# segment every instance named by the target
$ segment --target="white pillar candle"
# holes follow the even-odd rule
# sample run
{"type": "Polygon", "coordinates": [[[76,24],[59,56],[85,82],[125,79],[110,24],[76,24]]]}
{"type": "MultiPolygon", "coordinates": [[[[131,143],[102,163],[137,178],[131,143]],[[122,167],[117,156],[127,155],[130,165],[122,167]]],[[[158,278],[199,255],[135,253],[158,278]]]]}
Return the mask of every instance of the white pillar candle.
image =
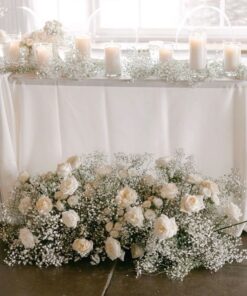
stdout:
{"type": "Polygon", "coordinates": [[[18,62],[20,55],[20,41],[13,41],[9,43],[8,52],[8,56],[9,62],[16,63],[18,62]]]}
{"type": "Polygon", "coordinates": [[[191,35],[189,39],[190,62],[190,68],[193,70],[201,70],[205,68],[206,66],[207,51],[206,50],[206,37],[204,34],[196,33],[192,35],[191,35]]]}
{"type": "Polygon", "coordinates": [[[85,36],[76,37],[75,42],[76,49],[78,50],[81,55],[82,56],[86,58],[90,58],[91,54],[91,40],[89,36],[87,35],[83,35],[85,36]]]}
{"type": "Polygon", "coordinates": [[[223,54],[224,56],[224,70],[227,72],[231,72],[236,71],[240,63],[241,55],[241,49],[239,44],[230,43],[226,44],[228,43],[224,44],[223,54]]]}
{"type": "Polygon", "coordinates": [[[161,47],[159,50],[159,61],[162,62],[166,62],[172,59],[173,55],[173,52],[171,48],[165,47],[161,47]]]}
{"type": "Polygon", "coordinates": [[[117,76],[121,75],[121,52],[119,47],[117,44],[111,43],[105,47],[105,70],[106,76],[117,76]]]}
{"type": "Polygon", "coordinates": [[[50,47],[48,47],[41,45],[37,47],[36,48],[36,61],[38,65],[43,66],[47,65],[50,61],[52,57],[52,48],[50,47]]]}

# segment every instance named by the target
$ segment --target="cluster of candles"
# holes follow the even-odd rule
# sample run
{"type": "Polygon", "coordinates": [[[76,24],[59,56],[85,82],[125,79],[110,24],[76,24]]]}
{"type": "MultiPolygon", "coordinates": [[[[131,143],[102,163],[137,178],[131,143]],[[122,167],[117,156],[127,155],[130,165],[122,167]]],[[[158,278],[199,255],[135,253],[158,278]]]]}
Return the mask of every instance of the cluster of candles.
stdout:
{"type": "MultiPolygon", "coordinates": [[[[207,64],[207,49],[206,34],[199,32],[195,32],[189,36],[189,61],[191,70],[202,70],[206,68],[207,64]]],[[[121,50],[119,45],[113,42],[111,42],[105,46],[104,50],[105,72],[107,77],[116,77],[121,75],[121,50]]],[[[223,59],[225,72],[232,72],[236,71],[240,63],[241,57],[241,49],[240,44],[231,42],[233,43],[225,43],[223,49],[223,59]]],[[[41,67],[49,65],[53,58],[54,54],[54,46],[50,43],[35,43],[33,46],[34,52],[34,56],[36,64],[41,67]]],[[[87,35],[82,35],[84,36],[75,37],[74,45],[78,52],[83,58],[88,59],[91,57],[91,38],[87,35]]],[[[20,40],[11,40],[6,44],[4,58],[11,63],[18,63],[20,56],[20,40]]],[[[164,63],[174,59],[174,46],[171,44],[160,43],[156,50],[158,54],[158,60],[160,63],[164,63]]],[[[65,51],[69,52],[69,48],[65,46],[60,47],[64,59],[65,51]]],[[[59,44],[57,47],[59,53],[59,44]]]]}

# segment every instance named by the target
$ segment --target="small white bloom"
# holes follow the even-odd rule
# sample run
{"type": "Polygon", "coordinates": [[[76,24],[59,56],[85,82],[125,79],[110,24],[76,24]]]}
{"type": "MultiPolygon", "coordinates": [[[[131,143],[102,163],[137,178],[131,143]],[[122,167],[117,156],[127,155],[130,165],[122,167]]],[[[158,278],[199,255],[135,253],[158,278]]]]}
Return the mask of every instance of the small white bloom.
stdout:
{"type": "Polygon", "coordinates": [[[173,159],[172,157],[168,156],[167,157],[163,157],[159,158],[155,161],[156,166],[159,168],[166,168],[173,159]]]}
{"type": "Polygon", "coordinates": [[[87,183],[86,185],[85,183],[84,190],[85,190],[84,193],[86,198],[90,198],[94,195],[95,191],[95,190],[91,184],[87,183]]]}
{"type": "Polygon", "coordinates": [[[143,202],[142,207],[145,208],[150,208],[151,206],[151,201],[149,200],[147,200],[143,202]]]}
{"type": "Polygon", "coordinates": [[[136,191],[127,186],[120,190],[116,198],[116,201],[119,206],[123,208],[126,208],[135,203],[137,199],[137,195],[136,191]]]}
{"type": "Polygon", "coordinates": [[[74,207],[74,206],[78,205],[80,197],[79,199],[79,196],[75,195],[71,196],[70,196],[67,201],[70,207],[74,207]]]}
{"type": "Polygon", "coordinates": [[[18,179],[22,184],[26,183],[29,179],[30,177],[29,173],[26,171],[24,171],[20,173],[18,179]]]}
{"type": "Polygon", "coordinates": [[[65,208],[63,203],[59,200],[55,203],[57,204],[55,205],[58,211],[63,211],[64,209],[65,208]]]}
{"type": "Polygon", "coordinates": [[[143,177],[143,181],[145,185],[149,186],[153,186],[155,183],[155,178],[151,175],[146,175],[143,177]]]}
{"type": "Polygon", "coordinates": [[[110,175],[112,171],[112,167],[109,165],[105,165],[100,167],[99,167],[95,169],[96,174],[97,174],[102,177],[105,176],[110,175]]]}
{"type": "Polygon", "coordinates": [[[58,164],[57,167],[57,173],[60,177],[64,177],[65,178],[69,176],[71,174],[72,170],[70,163],[65,162],[65,163],[58,164]]]}
{"type": "Polygon", "coordinates": [[[239,222],[242,215],[242,211],[241,210],[237,205],[232,202],[230,202],[228,206],[225,207],[225,214],[230,218],[236,221],[237,222],[239,222]]]}
{"type": "Polygon", "coordinates": [[[148,220],[154,220],[156,218],[156,214],[154,210],[150,209],[147,209],[144,214],[144,217],[148,220]]]}
{"type": "Polygon", "coordinates": [[[66,199],[68,196],[69,195],[65,195],[60,191],[55,192],[55,196],[54,194],[55,199],[60,200],[66,199]]]}
{"type": "Polygon", "coordinates": [[[157,238],[161,240],[167,239],[172,237],[177,234],[178,228],[178,227],[176,223],[175,218],[170,218],[167,216],[163,214],[160,217],[155,220],[154,227],[154,233],[157,238]]]}
{"type": "Polygon", "coordinates": [[[67,161],[71,166],[71,168],[74,169],[72,170],[77,169],[81,166],[82,162],[80,157],[78,156],[73,156],[69,158],[68,157],[67,161]]]}
{"type": "Polygon", "coordinates": [[[174,200],[178,194],[179,193],[178,190],[177,186],[173,183],[169,183],[164,185],[163,185],[160,190],[160,194],[162,198],[165,198],[170,200],[174,200]]]}
{"type": "Polygon", "coordinates": [[[25,196],[25,197],[21,199],[18,207],[19,211],[24,215],[26,215],[31,208],[32,210],[32,206],[31,199],[29,196],[25,196]]]}
{"type": "Polygon", "coordinates": [[[120,237],[119,236],[119,232],[116,230],[112,230],[110,233],[111,237],[116,238],[120,237]]]}
{"type": "Polygon", "coordinates": [[[129,208],[125,215],[125,220],[129,223],[136,227],[140,227],[139,228],[143,226],[144,217],[143,215],[142,208],[140,207],[131,207],[133,208],[129,208]]]}
{"type": "Polygon", "coordinates": [[[118,171],[118,176],[123,179],[128,177],[129,176],[128,171],[127,169],[122,169],[118,171]]]}
{"type": "Polygon", "coordinates": [[[32,233],[28,228],[24,227],[25,228],[20,229],[19,234],[19,238],[22,243],[23,244],[25,248],[34,248],[35,246],[35,238],[32,233]]]}
{"type": "Polygon", "coordinates": [[[119,231],[122,229],[122,223],[118,222],[116,222],[114,226],[114,230],[119,231]]]}
{"type": "Polygon", "coordinates": [[[77,189],[79,185],[78,182],[74,176],[70,177],[62,181],[60,185],[60,190],[63,194],[64,195],[73,195],[77,189]]]}
{"type": "Polygon", "coordinates": [[[62,221],[67,227],[71,228],[75,228],[77,227],[77,223],[78,223],[80,219],[77,213],[73,210],[69,210],[62,213],[62,221]]]}
{"type": "Polygon", "coordinates": [[[37,201],[35,206],[40,215],[45,215],[49,214],[50,210],[51,211],[53,207],[52,201],[48,196],[42,195],[37,201]]]}
{"type": "Polygon", "coordinates": [[[205,180],[200,183],[201,190],[201,194],[202,194],[207,197],[210,197],[215,204],[218,205],[220,204],[220,201],[218,197],[219,193],[220,193],[218,185],[214,182],[210,180],[205,180]]]}
{"type": "Polygon", "coordinates": [[[105,242],[105,250],[108,257],[112,260],[114,260],[121,257],[122,256],[122,252],[120,242],[117,240],[111,237],[108,237],[105,242]]]}
{"type": "Polygon", "coordinates": [[[93,242],[88,240],[84,238],[80,238],[82,239],[77,239],[73,242],[72,246],[73,250],[74,250],[78,253],[79,253],[81,257],[86,257],[93,249],[93,242]]]}
{"type": "Polygon", "coordinates": [[[108,222],[105,226],[106,231],[109,232],[113,229],[113,222],[108,222]]]}
{"type": "Polygon", "coordinates": [[[193,212],[198,212],[203,209],[205,208],[205,206],[203,200],[203,196],[189,195],[185,195],[187,196],[182,197],[180,207],[181,212],[184,212],[189,214],[193,212]]]}
{"type": "Polygon", "coordinates": [[[136,244],[132,244],[131,247],[131,254],[133,259],[139,258],[143,257],[144,253],[144,251],[142,247],[136,244]]]}
{"type": "Polygon", "coordinates": [[[154,206],[158,209],[162,207],[163,205],[163,200],[161,198],[155,197],[154,196],[152,203],[153,201],[154,206]]]}
{"type": "Polygon", "coordinates": [[[200,184],[203,180],[200,175],[194,174],[190,174],[187,179],[187,182],[191,184],[200,184]]]}

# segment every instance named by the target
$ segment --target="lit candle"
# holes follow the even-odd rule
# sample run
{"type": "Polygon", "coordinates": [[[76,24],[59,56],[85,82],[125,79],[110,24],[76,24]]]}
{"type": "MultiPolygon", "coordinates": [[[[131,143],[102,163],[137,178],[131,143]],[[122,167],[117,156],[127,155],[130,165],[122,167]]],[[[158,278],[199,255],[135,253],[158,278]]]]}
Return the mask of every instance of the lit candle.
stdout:
{"type": "Polygon", "coordinates": [[[224,43],[224,48],[223,52],[224,56],[224,70],[227,72],[231,72],[236,71],[240,63],[241,56],[241,52],[240,45],[238,44],[230,43],[226,43],[225,45],[224,43]]]}
{"type": "Polygon", "coordinates": [[[111,43],[105,47],[105,70],[106,76],[108,76],[112,77],[121,75],[121,59],[120,55],[121,55],[120,49],[118,45],[113,43],[111,43]]]}
{"type": "Polygon", "coordinates": [[[40,46],[37,46],[35,51],[36,53],[36,60],[39,65],[43,66],[47,65],[50,61],[52,57],[52,49],[51,47],[47,47],[42,45],[38,45],[40,46]]]}
{"type": "Polygon", "coordinates": [[[190,68],[193,70],[201,70],[205,68],[206,66],[206,59],[207,55],[206,44],[206,38],[205,34],[195,33],[194,34],[190,36],[189,40],[190,56],[190,68]]]}
{"type": "Polygon", "coordinates": [[[9,62],[16,63],[18,62],[20,55],[20,42],[18,41],[13,41],[9,43],[8,52],[8,56],[9,62]]]}
{"type": "Polygon", "coordinates": [[[159,50],[159,61],[162,62],[166,62],[172,59],[173,55],[173,53],[172,48],[170,48],[163,46],[165,47],[161,47],[159,50]]]}
{"type": "Polygon", "coordinates": [[[81,55],[82,56],[86,58],[90,58],[91,54],[91,40],[89,36],[87,35],[83,35],[85,36],[76,37],[75,42],[76,49],[78,50],[81,55]]]}

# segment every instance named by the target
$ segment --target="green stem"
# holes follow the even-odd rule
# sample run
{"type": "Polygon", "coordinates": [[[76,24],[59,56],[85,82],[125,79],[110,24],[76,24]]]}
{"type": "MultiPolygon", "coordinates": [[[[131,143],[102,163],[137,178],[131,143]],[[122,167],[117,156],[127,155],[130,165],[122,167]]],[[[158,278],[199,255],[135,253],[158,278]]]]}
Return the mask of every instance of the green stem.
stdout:
{"type": "Polygon", "coordinates": [[[247,220],[237,223],[229,225],[219,229],[214,230],[216,231],[219,231],[230,228],[236,226],[246,223],[247,223],[247,220]]]}

